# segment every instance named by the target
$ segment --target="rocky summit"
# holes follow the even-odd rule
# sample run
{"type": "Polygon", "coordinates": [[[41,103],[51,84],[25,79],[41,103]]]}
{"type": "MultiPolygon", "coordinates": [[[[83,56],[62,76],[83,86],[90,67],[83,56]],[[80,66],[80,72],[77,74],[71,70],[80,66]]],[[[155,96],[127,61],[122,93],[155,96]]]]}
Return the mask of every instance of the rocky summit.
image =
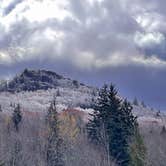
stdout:
{"type": "Polygon", "coordinates": [[[62,76],[54,72],[45,70],[34,70],[26,69],[20,74],[15,76],[12,80],[6,81],[1,81],[0,86],[0,91],[16,92],[25,91],[29,91],[44,90],[51,89],[59,87],[63,87],[78,88],[82,86],[84,87],[85,85],[81,83],[78,82],[78,81],[67,78],[65,78],[62,76]]]}

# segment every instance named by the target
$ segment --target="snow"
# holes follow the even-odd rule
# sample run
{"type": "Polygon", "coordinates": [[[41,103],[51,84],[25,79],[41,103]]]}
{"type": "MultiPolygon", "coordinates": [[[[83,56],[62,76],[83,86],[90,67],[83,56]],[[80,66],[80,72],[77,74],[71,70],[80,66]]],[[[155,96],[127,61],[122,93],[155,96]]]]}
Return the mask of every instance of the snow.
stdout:
{"type": "Polygon", "coordinates": [[[0,106],[1,104],[3,110],[6,111],[10,111],[13,109],[11,105],[18,104],[18,102],[21,106],[23,110],[28,111],[32,111],[36,112],[41,111],[46,111],[49,106],[51,101],[52,101],[54,95],[58,93],[56,92],[59,91],[60,95],[56,97],[57,107],[60,111],[61,110],[68,107],[76,107],[81,104],[88,105],[90,105],[91,102],[93,97],[94,97],[92,93],[93,93],[91,89],[85,87],[81,87],[77,89],[75,88],[63,88],[59,87],[58,89],[39,90],[37,91],[31,92],[33,91],[28,92],[28,91],[16,93],[5,92],[1,92],[0,95],[0,106]]]}
{"type": "MultiPolygon", "coordinates": [[[[89,113],[93,112],[93,109],[91,109],[92,100],[95,100],[97,97],[97,88],[87,86],[78,82],[78,81],[63,77],[54,72],[43,70],[36,70],[38,71],[26,69],[22,73],[18,75],[13,79],[6,82],[5,80],[0,81],[0,90],[2,90],[0,93],[0,105],[2,106],[2,110],[7,113],[11,113],[15,105],[19,103],[23,111],[38,112],[43,113],[41,112],[46,112],[49,106],[51,101],[53,100],[53,96],[57,95],[56,99],[58,112],[68,108],[74,108],[81,111],[85,112],[88,119],[89,113]],[[8,91],[8,84],[13,85],[9,89],[11,92],[8,91]],[[34,91],[22,91],[25,89],[36,90],[34,91]]],[[[166,119],[165,113],[160,113],[161,117],[157,116],[157,111],[151,109],[147,107],[145,108],[141,106],[137,106],[133,105],[133,114],[138,117],[138,121],[142,122],[146,122],[163,121],[162,118],[166,119]]]]}

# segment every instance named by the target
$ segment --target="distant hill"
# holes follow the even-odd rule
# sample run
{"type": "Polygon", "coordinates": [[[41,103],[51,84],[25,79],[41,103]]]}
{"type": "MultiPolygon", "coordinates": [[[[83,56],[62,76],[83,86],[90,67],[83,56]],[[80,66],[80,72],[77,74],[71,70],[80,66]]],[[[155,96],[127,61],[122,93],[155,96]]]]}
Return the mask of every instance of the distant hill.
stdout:
{"type": "Polygon", "coordinates": [[[8,81],[1,81],[0,86],[0,91],[16,92],[25,91],[32,91],[41,90],[56,89],[57,87],[61,87],[76,88],[83,87],[92,88],[78,82],[77,80],[73,80],[68,78],[64,78],[64,77],[54,72],[45,70],[33,70],[25,69],[22,73],[14,77],[12,80],[8,81]]]}
{"type": "Polygon", "coordinates": [[[11,106],[15,105],[16,103],[20,103],[24,110],[33,111],[42,111],[46,109],[49,105],[54,95],[57,95],[57,101],[58,107],[62,108],[69,107],[73,107],[79,106],[82,108],[87,108],[91,107],[92,102],[97,96],[98,92],[97,88],[91,87],[81,83],[79,81],[70,79],[71,78],[66,78],[54,72],[45,70],[35,70],[25,69],[23,72],[17,75],[12,79],[8,81],[0,81],[0,104],[4,110],[9,111],[13,108],[11,106]]]}

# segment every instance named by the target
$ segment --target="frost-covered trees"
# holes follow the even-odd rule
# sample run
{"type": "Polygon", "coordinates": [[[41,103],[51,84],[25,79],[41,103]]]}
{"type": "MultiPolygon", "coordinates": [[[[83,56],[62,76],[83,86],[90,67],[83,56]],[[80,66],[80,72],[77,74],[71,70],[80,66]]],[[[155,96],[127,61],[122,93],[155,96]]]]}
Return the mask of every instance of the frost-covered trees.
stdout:
{"type": "Polygon", "coordinates": [[[94,114],[91,114],[92,118],[90,121],[87,126],[88,134],[91,141],[104,147],[109,157],[108,162],[108,164],[111,159],[111,157],[115,158],[120,166],[128,166],[130,161],[129,146],[129,142],[131,137],[133,136],[136,125],[136,119],[132,114],[132,107],[129,102],[128,103],[126,99],[123,103],[121,100],[117,95],[117,91],[113,85],[108,86],[104,85],[102,89],[101,89],[99,93],[99,97],[97,102],[95,105],[95,109],[94,114]]]}
{"type": "Polygon", "coordinates": [[[64,165],[62,152],[62,140],[60,136],[59,127],[58,115],[56,107],[56,99],[54,96],[54,99],[50,106],[48,110],[48,115],[47,113],[46,121],[48,128],[48,136],[47,141],[48,143],[46,151],[46,158],[47,166],[62,166],[64,165]]]}
{"type": "Polygon", "coordinates": [[[77,88],[79,88],[79,82],[77,80],[73,80],[73,85],[77,88]]]}

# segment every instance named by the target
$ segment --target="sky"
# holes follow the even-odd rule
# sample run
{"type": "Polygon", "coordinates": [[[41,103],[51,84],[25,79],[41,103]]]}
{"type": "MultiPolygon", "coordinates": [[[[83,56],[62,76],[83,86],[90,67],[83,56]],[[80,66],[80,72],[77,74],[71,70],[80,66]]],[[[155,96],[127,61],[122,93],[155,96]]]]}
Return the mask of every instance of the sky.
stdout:
{"type": "Polygon", "coordinates": [[[101,86],[105,83],[114,83],[122,96],[127,97],[131,100],[136,96],[140,101],[143,100],[148,105],[157,109],[166,110],[166,12],[165,8],[166,4],[166,0],[73,0],[0,0],[0,78],[3,79],[9,78],[26,68],[41,69],[49,69],[68,77],[74,78],[90,85],[101,86]]]}

